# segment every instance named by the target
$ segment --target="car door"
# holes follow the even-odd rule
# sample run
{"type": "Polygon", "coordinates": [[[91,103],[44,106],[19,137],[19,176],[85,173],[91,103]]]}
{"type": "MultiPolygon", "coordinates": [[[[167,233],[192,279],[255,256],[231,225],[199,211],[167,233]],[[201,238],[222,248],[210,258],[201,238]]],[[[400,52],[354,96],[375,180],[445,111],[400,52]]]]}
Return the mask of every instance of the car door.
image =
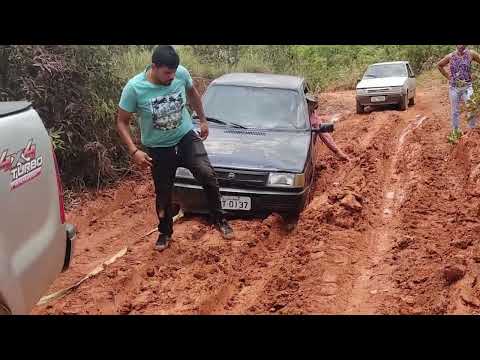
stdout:
{"type": "MultiPolygon", "coordinates": [[[[306,99],[306,95],[309,94],[311,94],[311,90],[309,84],[306,82],[305,81],[302,85],[303,93],[303,97],[302,95],[303,101],[303,106],[306,112],[306,115],[308,119],[308,124],[310,124],[310,120],[308,114],[308,107],[306,99]]],[[[315,139],[315,137],[312,138],[315,139]]]]}
{"type": "Polygon", "coordinates": [[[411,98],[415,96],[416,92],[416,80],[415,75],[413,72],[409,63],[406,64],[406,65],[409,77],[408,82],[408,87],[409,93],[411,98]]]}

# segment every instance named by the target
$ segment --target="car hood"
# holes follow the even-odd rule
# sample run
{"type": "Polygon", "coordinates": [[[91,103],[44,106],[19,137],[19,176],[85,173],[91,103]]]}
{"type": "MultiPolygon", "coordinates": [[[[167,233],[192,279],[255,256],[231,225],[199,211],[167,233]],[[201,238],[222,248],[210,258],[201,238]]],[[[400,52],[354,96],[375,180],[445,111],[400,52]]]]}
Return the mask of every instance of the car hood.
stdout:
{"type": "Polygon", "coordinates": [[[388,77],[386,78],[378,78],[364,79],[360,81],[357,85],[357,89],[370,88],[384,87],[388,87],[393,86],[391,87],[403,86],[406,81],[407,81],[408,77],[388,77]]]}
{"type": "Polygon", "coordinates": [[[296,172],[298,173],[303,172],[309,149],[310,139],[310,132],[298,132],[258,130],[247,130],[228,127],[209,127],[209,136],[204,143],[213,167],[217,167],[271,171],[281,171],[296,172]]]}

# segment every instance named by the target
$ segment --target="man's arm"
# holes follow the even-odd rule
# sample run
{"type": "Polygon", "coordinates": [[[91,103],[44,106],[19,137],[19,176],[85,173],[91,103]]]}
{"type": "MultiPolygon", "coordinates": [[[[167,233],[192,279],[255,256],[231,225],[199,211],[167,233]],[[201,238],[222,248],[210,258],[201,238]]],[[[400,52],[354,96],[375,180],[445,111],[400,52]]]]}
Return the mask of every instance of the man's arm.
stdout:
{"type": "Polygon", "coordinates": [[[442,75],[449,80],[450,80],[450,76],[446,70],[445,68],[446,66],[450,61],[451,54],[449,54],[443,58],[437,65],[438,68],[442,75]]]}
{"type": "Polygon", "coordinates": [[[200,136],[204,141],[208,136],[209,132],[208,128],[208,124],[205,116],[203,107],[200,95],[196,89],[195,86],[191,86],[187,91],[188,100],[196,114],[198,115],[200,123],[200,129],[201,131],[200,136]]]}
{"type": "Polygon", "coordinates": [[[119,107],[118,114],[116,124],[119,135],[122,141],[126,144],[127,148],[129,154],[132,154],[137,148],[132,139],[129,126],[131,121],[132,114],[120,108],[119,107]]]}
{"type": "Polygon", "coordinates": [[[480,53],[479,55],[476,51],[472,50],[471,51],[472,59],[478,63],[480,63],[480,53]]]}
{"type": "MultiPolygon", "coordinates": [[[[337,145],[334,140],[332,135],[327,133],[319,133],[318,135],[324,144],[341,159],[344,160],[350,161],[350,159],[337,145]]],[[[311,116],[311,121],[313,120],[312,124],[314,128],[318,128],[321,124],[325,122],[326,118],[325,116],[318,116],[315,114],[311,114],[314,116],[311,116]]]]}
{"type": "Polygon", "coordinates": [[[130,129],[130,123],[132,114],[120,108],[119,107],[117,119],[116,123],[118,132],[121,139],[127,146],[128,152],[133,158],[136,163],[141,166],[152,166],[152,159],[144,152],[138,149],[134,143],[131,136],[130,129]]]}
{"type": "Polygon", "coordinates": [[[331,134],[325,133],[320,133],[319,136],[325,145],[342,160],[350,160],[350,158],[339,148],[338,147],[333,138],[331,134]]]}

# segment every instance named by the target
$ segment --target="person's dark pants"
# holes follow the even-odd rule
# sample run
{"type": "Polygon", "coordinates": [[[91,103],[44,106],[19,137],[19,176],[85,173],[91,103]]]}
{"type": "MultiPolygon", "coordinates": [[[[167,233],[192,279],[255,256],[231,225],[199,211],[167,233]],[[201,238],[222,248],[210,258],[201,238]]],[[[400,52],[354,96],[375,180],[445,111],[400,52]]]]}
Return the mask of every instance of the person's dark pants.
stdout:
{"type": "Polygon", "coordinates": [[[202,141],[195,131],[192,130],[184,136],[176,146],[172,147],[167,147],[147,148],[147,152],[153,160],[152,174],[154,182],[156,195],[156,209],[159,220],[158,230],[162,234],[173,235],[173,218],[177,212],[173,210],[172,197],[172,193],[177,167],[183,167],[189,169],[195,178],[204,189],[207,199],[209,210],[211,214],[211,220],[215,222],[224,219],[225,213],[221,208],[219,188],[218,182],[213,168],[210,163],[206,150],[202,141]],[[163,217],[161,213],[163,209],[163,217]]]}

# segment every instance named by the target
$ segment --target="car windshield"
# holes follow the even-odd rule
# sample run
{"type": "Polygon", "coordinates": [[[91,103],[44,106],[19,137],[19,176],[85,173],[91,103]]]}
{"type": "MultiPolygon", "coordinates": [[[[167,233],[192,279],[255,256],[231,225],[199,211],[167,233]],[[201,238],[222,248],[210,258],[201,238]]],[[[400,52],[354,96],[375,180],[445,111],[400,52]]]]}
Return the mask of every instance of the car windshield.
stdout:
{"type": "Polygon", "coordinates": [[[244,86],[222,85],[213,85],[207,91],[203,99],[204,109],[207,117],[242,126],[247,128],[270,129],[301,129],[306,128],[306,119],[304,106],[297,92],[292,90],[244,86]]]}
{"type": "Polygon", "coordinates": [[[372,78],[400,77],[406,77],[408,76],[406,68],[404,64],[380,64],[378,65],[370,65],[365,73],[364,77],[365,79],[372,78]]]}

